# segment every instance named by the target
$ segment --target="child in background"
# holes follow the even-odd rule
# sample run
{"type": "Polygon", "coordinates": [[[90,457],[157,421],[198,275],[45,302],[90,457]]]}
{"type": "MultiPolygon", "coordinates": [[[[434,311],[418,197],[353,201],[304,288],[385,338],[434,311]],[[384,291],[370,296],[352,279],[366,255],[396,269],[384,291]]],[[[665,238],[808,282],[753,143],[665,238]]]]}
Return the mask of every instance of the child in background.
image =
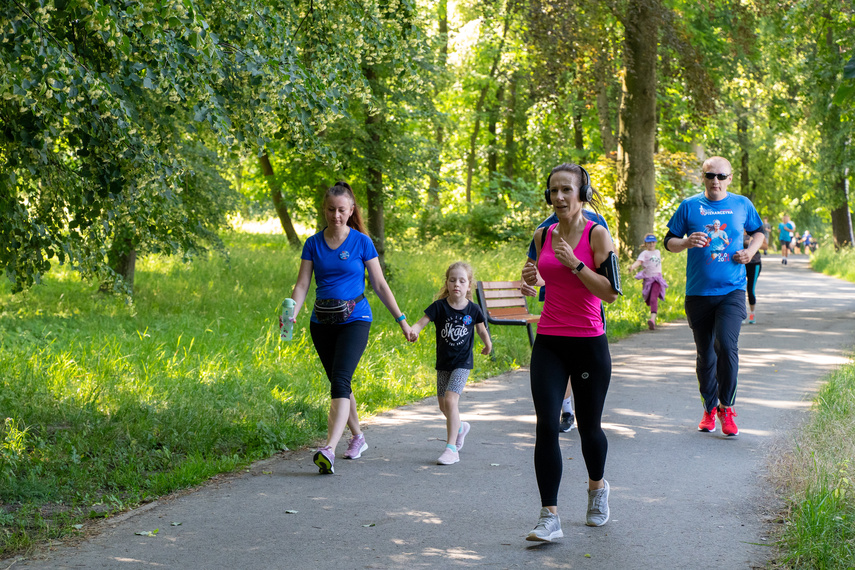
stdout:
{"type": "Polygon", "coordinates": [[[646,234],[644,241],[645,250],[640,253],[638,258],[629,269],[634,270],[640,266],[642,270],[635,275],[635,279],[643,279],[643,289],[642,294],[646,304],[650,307],[651,315],[647,323],[649,330],[655,330],[656,320],[658,309],[658,301],[665,298],[665,291],[668,286],[661,273],[661,256],[656,247],[657,237],[653,234],[646,234]]]}
{"type": "Polygon", "coordinates": [[[447,428],[447,446],[436,462],[441,465],[450,465],[459,461],[459,452],[471,427],[469,423],[460,421],[458,403],[473,365],[474,331],[478,334],[485,345],[481,352],[484,356],[490,354],[492,347],[491,341],[486,329],[484,316],[479,306],[471,301],[471,287],[473,279],[473,269],[468,263],[455,262],[447,269],[444,283],[436,301],[425,310],[425,315],[410,329],[409,340],[414,343],[418,338],[419,332],[432,320],[436,327],[436,344],[437,396],[439,407],[446,418],[447,428]]]}

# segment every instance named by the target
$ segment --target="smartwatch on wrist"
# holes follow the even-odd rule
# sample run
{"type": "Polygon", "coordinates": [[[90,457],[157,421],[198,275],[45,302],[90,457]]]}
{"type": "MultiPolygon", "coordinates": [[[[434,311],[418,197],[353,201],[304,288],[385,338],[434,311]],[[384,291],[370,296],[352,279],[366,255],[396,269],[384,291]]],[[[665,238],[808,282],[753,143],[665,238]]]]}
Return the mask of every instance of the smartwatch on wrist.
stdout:
{"type": "Polygon", "coordinates": [[[572,271],[573,274],[577,274],[583,270],[586,266],[585,266],[584,262],[580,261],[578,265],[572,271]]]}
{"type": "Polygon", "coordinates": [[[401,316],[395,319],[395,322],[398,323],[402,322],[402,321],[406,320],[406,315],[402,313],[401,316]]]}

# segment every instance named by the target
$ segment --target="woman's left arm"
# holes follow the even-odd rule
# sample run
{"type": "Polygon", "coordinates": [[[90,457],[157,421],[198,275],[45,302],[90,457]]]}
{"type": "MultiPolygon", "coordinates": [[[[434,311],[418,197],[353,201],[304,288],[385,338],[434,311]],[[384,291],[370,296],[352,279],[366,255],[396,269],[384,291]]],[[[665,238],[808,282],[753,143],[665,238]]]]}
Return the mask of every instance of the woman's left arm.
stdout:
{"type": "MultiPolygon", "coordinates": [[[[617,299],[619,294],[614,289],[611,283],[607,277],[598,273],[595,268],[586,268],[577,274],[586,286],[595,296],[608,303],[612,303],[617,299]]],[[[603,226],[596,225],[591,235],[591,245],[595,263],[598,269],[608,258],[609,253],[614,251],[614,245],[611,237],[609,233],[603,226]]]]}
{"type": "MultiPolygon", "coordinates": [[[[394,296],[383,274],[382,269],[379,263],[379,258],[375,258],[365,261],[365,265],[368,271],[369,280],[374,291],[395,319],[397,319],[404,314],[399,308],[394,296]]],[[[405,319],[398,322],[404,336],[409,340],[410,328],[405,319]]]]}

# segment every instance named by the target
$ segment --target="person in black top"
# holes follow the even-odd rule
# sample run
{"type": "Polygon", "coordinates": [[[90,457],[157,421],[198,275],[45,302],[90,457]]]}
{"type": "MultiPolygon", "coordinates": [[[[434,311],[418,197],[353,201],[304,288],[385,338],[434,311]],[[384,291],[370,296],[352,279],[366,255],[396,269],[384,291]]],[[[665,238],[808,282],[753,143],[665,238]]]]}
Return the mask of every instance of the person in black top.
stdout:
{"type": "Polygon", "coordinates": [[[459,462],[459,452],[471,427],[469,423],[460,421],[458,402],[474,363],[473,357],[474,333],[478,334],[485,345],[481,352],[484,356],[490,354],[492,347],[491,341],[486,329],[484,316],[479,306],[471,301],[471,285],[473,281],[473,269],[468,263],[455,262],[446,270],[446,279],[436,301],[425,309],[425,315],[410,329],[409,340],[415,343],[421,330],[432,320],[436,326],[436,342],[437,398],[440,409],[446,418],[447,428],[447,446],[436,462],[442,466],[459,462]]]}

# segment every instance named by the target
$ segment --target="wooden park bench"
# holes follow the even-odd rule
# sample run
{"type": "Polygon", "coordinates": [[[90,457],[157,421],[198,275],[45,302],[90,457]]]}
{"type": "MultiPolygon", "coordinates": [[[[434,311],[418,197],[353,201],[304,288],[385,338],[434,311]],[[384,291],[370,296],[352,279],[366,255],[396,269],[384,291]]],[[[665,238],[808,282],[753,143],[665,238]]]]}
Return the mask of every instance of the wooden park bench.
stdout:
{"type": "Polygon", "coordinates": [[[525,325],[527,328],[530,344],[534,344],[534,336],[532,325],[538,323],[540,315],[532,315],[528,310],[525,297],[520,290],[520,281],[478,281],[476,287],[477,300],[487,321],[486,328],[490,336],[490,324],[497,325],[525,325]]]}

